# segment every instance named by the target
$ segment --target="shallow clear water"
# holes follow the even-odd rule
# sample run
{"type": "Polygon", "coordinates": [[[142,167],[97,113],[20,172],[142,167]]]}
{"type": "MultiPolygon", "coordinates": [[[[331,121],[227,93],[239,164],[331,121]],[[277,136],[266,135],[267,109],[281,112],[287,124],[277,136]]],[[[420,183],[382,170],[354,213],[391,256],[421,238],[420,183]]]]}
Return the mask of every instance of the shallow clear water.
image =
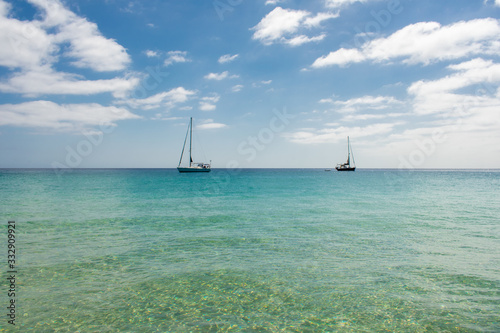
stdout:
{"type": "MultiPolygon", "coordinates": [[[[380,332],[500,332],[500,171],[427,171],[359,170],[353,173],[326,172],[322,170],[214,170],[209,174],[180,174],[175,170],[123,170],[73,170],[59,176],[50,170],[0,170],[0,223],[16,220],[18,256],[17,330],[23,332],[380,332]]],[[[0,307],[7,305],[7,282],[2,277],[0,307]]],[[[0,331],[13,330],[2,314],[0,331]]]]}

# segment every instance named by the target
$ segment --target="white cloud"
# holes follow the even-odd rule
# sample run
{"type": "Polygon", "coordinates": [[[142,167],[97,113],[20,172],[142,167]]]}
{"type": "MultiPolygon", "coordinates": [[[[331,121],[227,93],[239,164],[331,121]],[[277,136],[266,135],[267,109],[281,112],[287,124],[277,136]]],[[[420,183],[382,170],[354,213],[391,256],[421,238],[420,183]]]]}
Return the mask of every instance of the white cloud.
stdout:
{"type": "Polygon", "coordinates": [[[392,108],[397,105],[401,105],[403,102],[399,101],[393,97],[389,96],[362,96],[364,97],[350,99],[345,101],[335,101],[331,99],[323,99],[318,102],[323,103],[331,103],[336,107],[335,111],[342,113],[351,113],[370,109],[373,110],[382,110],[392,108]]]}
{"type": "Polygon", "coordinates": [[[222,123],[216,123],[212,120],[214,119],[207,119],[201,124],[196,126],[197,129],[218,129],[227,127],[227,125],[222,123]]]}
{"type": "Polygon", "coordinates": [[[113,40],[107,39],[100,34],[96,24],[87,21],[79,18],[62,27],[60,32],[57,37],[62,38],[61,42],[68,41],[71,45],[69,51],[64,55],[77,59],[71,63],[76,67],[85,68],[90,68],[96,71],[102,72],[109,71],[117,71],[125,69],[131,61],[125,49],[113,40]]]}
{"type": "Polygon", "coordinates": [[[272,82],[272,80],[262,80],[264,81],[256,82],[252,83],[252,87],[254,88],[258,88],[262,86],[263,85],[270,85],[272,82]]]}
{"type": "Polygon", "coordinates": [[[216,105],[205,102],[200,102],[199,110],[204,111],[212,111],[216,109],[216,105]]]}
{"type": "Polygon", "coordinates": [[[451,65],[447,68],[455,72],[453,74],[437,80],[431,81],[417,81],[408,88],[408,92],[413,99],[414,111],[418,114],[446,113],[464,116],[476,110],[495,107],[500,107],[500,97],[497,92],[498,86],[500,82],[500,64],[478,58],[456,65],[451,65]],[[472,94],[471,93],[457,92],[463,89],[476,87],[476,93],[472,94]]]}
{"type": "Polygon", "coordinates": [[[389,62],[396,59],[402,59],[402,63],[413,64],[420,63],[426,65],[438,61],[458,59],[465,57],[483,54],[488,55],[494,55],[500,53],[500,25],[498,20],[490,18],[453,23],[447,26],[443,26],[435,22],[422,22],[407,26],[386,38],[380,38],[366,43],[359,49],[340,49],[318,59],[312,64],[312,68],[320,68],[335,65],[343,66],[348,64],[371,60],[377,62],[389,62]]]}
{"type": "Polygon", "coordinates": [[[202,111],[212,111],[216,109],[216,105],[215,104],[219,101],[220,97],[218,94],[213,94],[213,96],[209,96],[201,98],[201,100],[199,103],[199,109],[202,111]]]}
{"type": "Polygon", "coordinates": [[[215,123],[209,123],[196,126],[199,129],[216,129],[223,128],[227,127],[227,125],[222,123],[217,123],[213,122],[215,123]]]}
{"type": "Polygon", "coordinates": [[[120,45],[114,40],[106,38],[100,33],[96,24],[88,21],[84,18],[79,17],[72,12],[68,10],[57,0],[28,0],[43,11],[43,21],[37,22],[42,27],[48,30],[55,28],[57,32],[53,35],[52,42],[59,44],[68,43],[70,46],[64,54],[67,57],[76,59],[71,63],[75,66],[85,68],[90,68],[98,72],[124,70],[131,60],[124,47],[120,45]]]}
{"type": "MultiPolygon", "coordinates": [[[[365,96],[344,101],[337,101],[331,98],[320,100],[320,102],[333,105],[348,113],[329,129],[329,123],[322,129],[304,129],[289,133],[285,136],[289,141],[306,144],[332,142],[347,135],[358,138],[366,137],[365,143],[374,147],[370,154],[382,156],[408,156],[415,148],[417,142],[417,148],[422,147],[422,142],[429,142],[438,132],[443,142],[435,143],[441,161],[454,160],[445,165],[471,167],[464,161],[470,158],[479,147],[490,155],[498,152],[500,125],[500,65],[491,60],[478,58],[447,66],[451,74],[435,80],[423,80],[413,83],[408,89],[408,101],[401,101],[389,96],[365,96]],[[351,127],[345,123],[377,122],[393,118],[393,125],[374,124],[362,127],[351,127]],[[458,158],[458,156],[467,156],[467,158],[458,158]],[[365,112],[372,110],[376,112],[365,112]]],[[[434,155],[424,161],[426,167],[431,167],[437,160],[433,162],[434,155]]]]}
{"type": "Polygon", "coordinates": [[[311,67],[316,68],[320,68],[335,65],[344,66],[351,63],[357,63],[365,60],[366,56],[360,51],[356,49],[346,49],[342,48],[337,51],[330,53],[326,56],[321,57],[315,60],[311,67]]]}
{"type": "Polygon", "coordinates": [[[157,57],[159,56],[158,52],[150,50],[146,50],[148,51],[145,51],[146,56],[151,58],[152,57],[157,57]]]}
{"type": "Polygon", "coordinates": [[[322,34],[314,37],[308,37],[304,35],[297,36],[290,39],[286,41],[286,44],[293,46],[299,46],[305,43],[314,42],[323,40],[326,36],[326,34],[322,34]]]}
{"type": "Polygon", "coordinates": [[[210,102],[212,103],[216,103],[220,100],[220,96],[219,95],[214,93],[212,96],[209,96],[201,98],[202,101],[210,102]]]}
{"type": "Polygon", "coordinates": [[[180,104],[184,103],[189,100],[190,97],[197,93],[194,91],[188,90],[183,87],[178,87],[168,91],[162,92],[146,98],[142,99],[134,99],[122,100],[115,102],[118,104],[124,104],[134,108],[139,109],[147,110],[156,109],[161,107],[170,109],[175,107],[180,104]]]}
{"type": "Polygon", "coordinates": [[[309,27],[307,28],[315,27],[319,27],[322,22],[326,20],[339,17],[339,13],[318,13],[316,16],[312,17],[308,17],[303,21],[304,26],[309,27]]]}
{"type": "Polygon", "coordinates": [[[285,0],[266,0],[265,6],[266,5],[277,5],[277,4],[282,2],[285,0]]]}
{"type": "Polygon", "coordinates": [[[168,57],[164,62],[164,66],[168,66],[174,63],[179,63],[190,62],[191,60],[187,58],[187,52],[185,51],[170,51],[167,53],[168,57]]]}
{"type": "Polygon", "coordinates": [[[5,66],[15,71],[8,78],[0,82],[0,91],[10,93],[17,93],[34,96],[42,94],[78,94],[85,95],[106,92],[112,93],[116,96],[121,96],[132,89],[139,83],[139,79],[130,74],[126,77],[106,80],[86,80],[81,76],[72,73],[58,72],[53,68],[55,64],[67,58],[73,66],[89,68],[99,72],[123,70],[130,62],[130,58],[123,47],[113,40],[103,37],[95,24],[87,21],[68,10],[57,0],[28,0],[40,10],[40,20],[22,21],[10,17],[10,5],[0,0],[0,66],[5,66]]]}
{"type": "Polygon", "coordinates": [[[288,10],[280,7],[277,7],[265,17],[254,27],[251,29],[256,30],[252,39],[256,39],[268,45],[279,39],[286,34],[295,33],[299,28],[302,22],[310,13],[306,11],[296,10],[288,10]]]}
{"type": "MultiPolygon", "coordinates": [[[[426,149],[436,150],[436,154],[432,153],[419,164],[413,167],[433,167],[433,163],[441,163],[439,167],[473,167],[479,163],[496,163],[491,156],[498,156],[500,125],[500,64],[487,60],[478,58],[447,66],[450,74],[441,78],[433,80],[423,80],[413,83],[408,89],[410,112],[403,115],[407,120],[411,119],[411,126],[407,126],[403,131],[391,133],[388,137],[392,145],[385,147],[386,152],[372,152],[376,155],[387,154],[389,148],[393,151],[398,151],[400,156],[408,156],[417,148],[423,150],[422,146],[426,144],[426,149]],[[439,142],[432,142],[433,138],[436,134],[440,137],[439,142]],[[477,151],[485,152],[478,158],[477,151]],[[474,161],[470,164],[471,156],[474,161]]],[[[345,121],[362,120],[360,119],[350,119],[348,115],[341,120],[345,121]]],[[[385,116],[396,117],[401,115],[390,113],[385,116]]]]}
{"type": "Polygon", "coordinates": [[[284,9],[280,7],[277,7],[265,16],[257,25],[251,29],[255,31],[252,37],[254,40],[258,40],[265,45],[270,45],[276,42],[288,43],[290,45],[299,45],[308,42],[320,40],[325,37],[308,37],[303,34],[296,35],[303,28],[310,28],[317,27],[325,20],[339,16],[337,14],[325,13],[320,13],[311,18],[311,13],[307,11],[301,10],[284,9]],[[295,41],[290,43],[290,39],[295,39],[295,41]]]}
{"type": "Polygon", "coordinates": [[[484,0],[485,5],[486,4],[492,2],[493,2],[493,5],[496,6],[500,7],[500,0],[484,0]]]}
{"type": "Polygon", "coordinates": [[[88,95],[102,93],[112,93],[115,97],[119,97],[134,89],[138,85],[140,81],[138,77],[133,76],[103,80],[84,80],[80,76],[70,73],[56,72],[47,67],[40,67],[38,69],[19,73],[12,75],[8,80],[0,82],[0,91],[6,93],[17,93],[29,96],[36,96],[44,94],[51,94],[59,95],[63,94],[76,95],[88,95]]]}
{"type": "Polygon", "coordinates": [[[0,14],[1,16],[5,16],[9,11],[11,7],[11,5],[7,3],[6,4],[3,0],[1,1],[0,2],[0,14]]]}
{"type": "Polygon", "coordinates": [[[141,118],[123,108],[119,108],[112,106],[106,107],[96,103],[84,104],[66,104],[60,105],[50,101],[41,100],[17,104],[8,104],[0,105],[0,126],[6,126],[29,127],[53,129],[59,131],[80,131],[89,127],[93,127],[101,125],[112,126],[116,126],[115,122],[121,120],[141,118]]]}
{"type": "Polygon", "coordinates": [[[0,45],[3,45],[0,49],[0,66],[5,66],[11,68],[23,68],[27,69],[34,68],[50,63],[56,60],[55,53],[58,49],[53,36],[48,34],[44,29],[40,27],[40,22],[22,21],[8,17],[11,8],[10,4],[0,1],[0,45]]]}
{"type": "Polygon", "coordinates": [[[239,55],[237,54],[233,55],[228,54],[221,56],[218,60],[219,64],[220,62],[221,64],[230,62],[236,59],[239,55]]]}
{"type": "Polygon", "coordinates": [[[240,76],[236,75],[229,75],[229,71],[225,71],[221,73],[211,73],[207,74],[204,78],[210,80],[216,80],[218,81],[229,78],[237,78],[240,76]]]}
{"type": "Polygon", "coordinates": [[[236,85],[232,87],[231,90],[233,92],[238,92],[242,90],[244,86],[242,85],[236,85]]]}

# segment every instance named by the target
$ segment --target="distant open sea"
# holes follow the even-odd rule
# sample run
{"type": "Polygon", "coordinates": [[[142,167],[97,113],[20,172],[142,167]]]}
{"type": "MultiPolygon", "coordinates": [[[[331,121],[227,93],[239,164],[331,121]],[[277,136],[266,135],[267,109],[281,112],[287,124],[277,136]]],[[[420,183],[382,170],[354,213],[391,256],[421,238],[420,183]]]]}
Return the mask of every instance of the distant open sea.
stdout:
{"type": "Polygon", "coordinates": [[[208,174],[180,174],[174,169],[77,169],[59,175],[48,169],[2,169],[0,173],[0,262],[2,274],[0,288],[0,331],[37,332],[500,332],[500,170],[437,170],[413,171],[360,169],[352,173],[326,172],[322,169],[272,169],[214,170],[208,174]],[[16,326],[8,325],[7,225],[9,220],[16,221],[16,326]]]}

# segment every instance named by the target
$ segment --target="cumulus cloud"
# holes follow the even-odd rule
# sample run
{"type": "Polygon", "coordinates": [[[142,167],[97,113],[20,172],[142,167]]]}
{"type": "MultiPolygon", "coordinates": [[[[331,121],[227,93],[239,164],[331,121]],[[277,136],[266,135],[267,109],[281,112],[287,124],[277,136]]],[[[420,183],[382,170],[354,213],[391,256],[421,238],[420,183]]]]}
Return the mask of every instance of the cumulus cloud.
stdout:
{"type": "Polygon", "coordinates": [[[145,51],[146,56],[151,58],[152,57],[157,57],[159,56],[158,52],[150,50],[146,50],[148,51],[145,51]]]}
{"type": "Polygon", "coordinates": [[[71,63],[76,67],[89,68],[99,72],[124,70],[131,60],[124,47],[120,45],[112,39],[106,38],[100,33],[96,24],[78,16],[64,7],[59,0],[28,0],[33,4],[42,10],[43,21],[39,22],[32,22],[36,25],[39,25],[49,31],[56,27],[56,32],[51,37],[52,43],[58,44],[69,43],[69,48],[62,55],[76,60],[71,63]]]}
{"type": "Polygon", "coordinates": [[[175,63],[179,63],[190,62],[191,60],[187,58],[187,52],[185,51],[169,51],[167,54],[168,56],[166,60],[165,58],[164,65],[167,66],[171,65],[175,63]]]}
{"type": "Polygon", "coordinates": [[[422,22],[407,26],[386,38],[379,38],[366,43],[359,49],[346,49],[342,48],[319,58],[310,67],[319,68],[336,65],[343,66],[363,61],[388,62],[398,59],[407,64],[422,64],[427,65],[434,62],[457,59],[481,54],[494,55],[500,53],[500,25],[498,20],[490,18],[459,22],[444,26],[436,22],[422,22]]]}
{"type": "Polygon", "coordinates": [[[66,9],[59,0],[29,0],[35,7],[39,9],[40,19],[29,21],[21,21],[10,16],[11,6],[2,0],[0,0],[0,59],[0,66],[5,66],[13,71],[11,75],[0,83],[0,92],[15,93],[33,96],[44,94],[77,94],[86,95],[107,92],[119,97],[132,89],[139,83],[139,79],[130,75],[104,80],[87,80],[83,77],[72,73],[59,72],[53,68],[64,59],[70,60],[70,64],[78,68],[87,68],[99,72],[104,72],[124,70],[130,62],[130,58],[125,49],[115,41],[104,37],[99,31],[96,25],[66,9]]]}
{"type": "Polygon", "coordinates": [[[36,68],[56,60],[55,52],[59,49],[54,41],[54,36],[47,33],[44,29],[40,27],[40,22],[21,21],[13,18],[8,17],[11,9],[11,5],[0,0],[0,45],[3,45],[0,49],[0,66],[5,66],[14,69],[21,68],[25,69],[36,68]]]}
{"type": "Polygon", "coordinates": [[[298,10],[289,10],[277,7],[259,22],[253,29],[255,32],[252,38],[259,40],[263,43],[268,45],[279,39],[286,34],[295,33],[299,28],[302,22],[310,13],[306,11],[298,10]]]}
{"type": "Polygon", "coordinates": [[[491,164],[498,155],[500,124],[500,64],[487,60],[477,58],[448,66],[449,75],[435,80],[422,80],[414,83],[408,89],[409,100],[412,104],[413,119],[422,119],[420,126],[407,129],[403,132],[392,135],[393,139],[408,143],[414,146],[414,142],[423,142],[438,133],[443,140],[440,147],[441,158],[446,160],[450,165],[466,167],[474,167],[478,160],[472,157],[473,162],[469,163],[471,156],[476,156],[479,146],[483,152],[481,160],[482,164],[489,159],[491,164]]]}
{"type": "Polygon", "coordinates": [[[58,131],[80,131],[89,127],[104,125],[109,126],[116,126],[116,121],[141,118],[125,109],[112,106],[103,106],[97,103],[81,104],[58,104],[50,101],[40,100],[18,104],[8,104],[0,105],[0,125],[41,128],[52,129],[58,131]]]}
{"type": "Polygon", "coordinates": [[[296,46],[309,42],[323,40],[324,34],[314,37],[308,37],[299,31],[315,27],[319,27],[322,22],[328,19],[338,17],[338,14],[328,13],[320,13],[313,17],[309,11],[299,10],[285,9],[277,7],[269,13],[255,26],[251,29],[255,31],[252,38],[259,41],[265,45],[270,45],[274,43],[279,42],[291,45],[296,46]]]}
{"type": "Polygon", "coordinates": [[[497,89],[500,79],[500,65],[490,60],[486,60],[479,58],[458,64],[447,66],[454,73],[443,78],[431,81],[426,81],[422,80],[414,83],[408,88],[408,93],[413,99],[414,112],[418,114],[429,114],[442,113],[464,115],[485,108],[491,111],[492,115],[497,114],[500,106],[500,96],[497,89]],[[470,87],[477,87],[476,93],[465,93],[459,91],[470,87]]]}

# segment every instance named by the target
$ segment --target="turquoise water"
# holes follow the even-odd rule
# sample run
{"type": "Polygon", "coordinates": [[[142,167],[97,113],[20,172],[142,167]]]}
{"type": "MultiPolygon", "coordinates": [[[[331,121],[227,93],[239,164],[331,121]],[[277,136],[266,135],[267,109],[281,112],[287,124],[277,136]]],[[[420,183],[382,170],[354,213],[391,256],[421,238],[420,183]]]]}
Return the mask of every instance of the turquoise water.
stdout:
{"type": "MultiPolygon", "coordinates": [[[[39,332],[500,332],[500,171],[438,171],[358,170],[354,173],[326,172],[322,170],[214,170],[209,174],[180,174],[175,170],[147,170],[74,170],[59,176],[50,170],[0,170],[0,223],[6,226],[8,220],[16,220],[17,274],[17,298],[16,329],[9,325],[3,309],[0,324],[0,331],[39,332]]],[[[2,264],[0,308],[7,307],[6,264],[2,264]]],[[[6,227],[2,227],[4,234],[0,252],[6,257],[6,227]]]]}

